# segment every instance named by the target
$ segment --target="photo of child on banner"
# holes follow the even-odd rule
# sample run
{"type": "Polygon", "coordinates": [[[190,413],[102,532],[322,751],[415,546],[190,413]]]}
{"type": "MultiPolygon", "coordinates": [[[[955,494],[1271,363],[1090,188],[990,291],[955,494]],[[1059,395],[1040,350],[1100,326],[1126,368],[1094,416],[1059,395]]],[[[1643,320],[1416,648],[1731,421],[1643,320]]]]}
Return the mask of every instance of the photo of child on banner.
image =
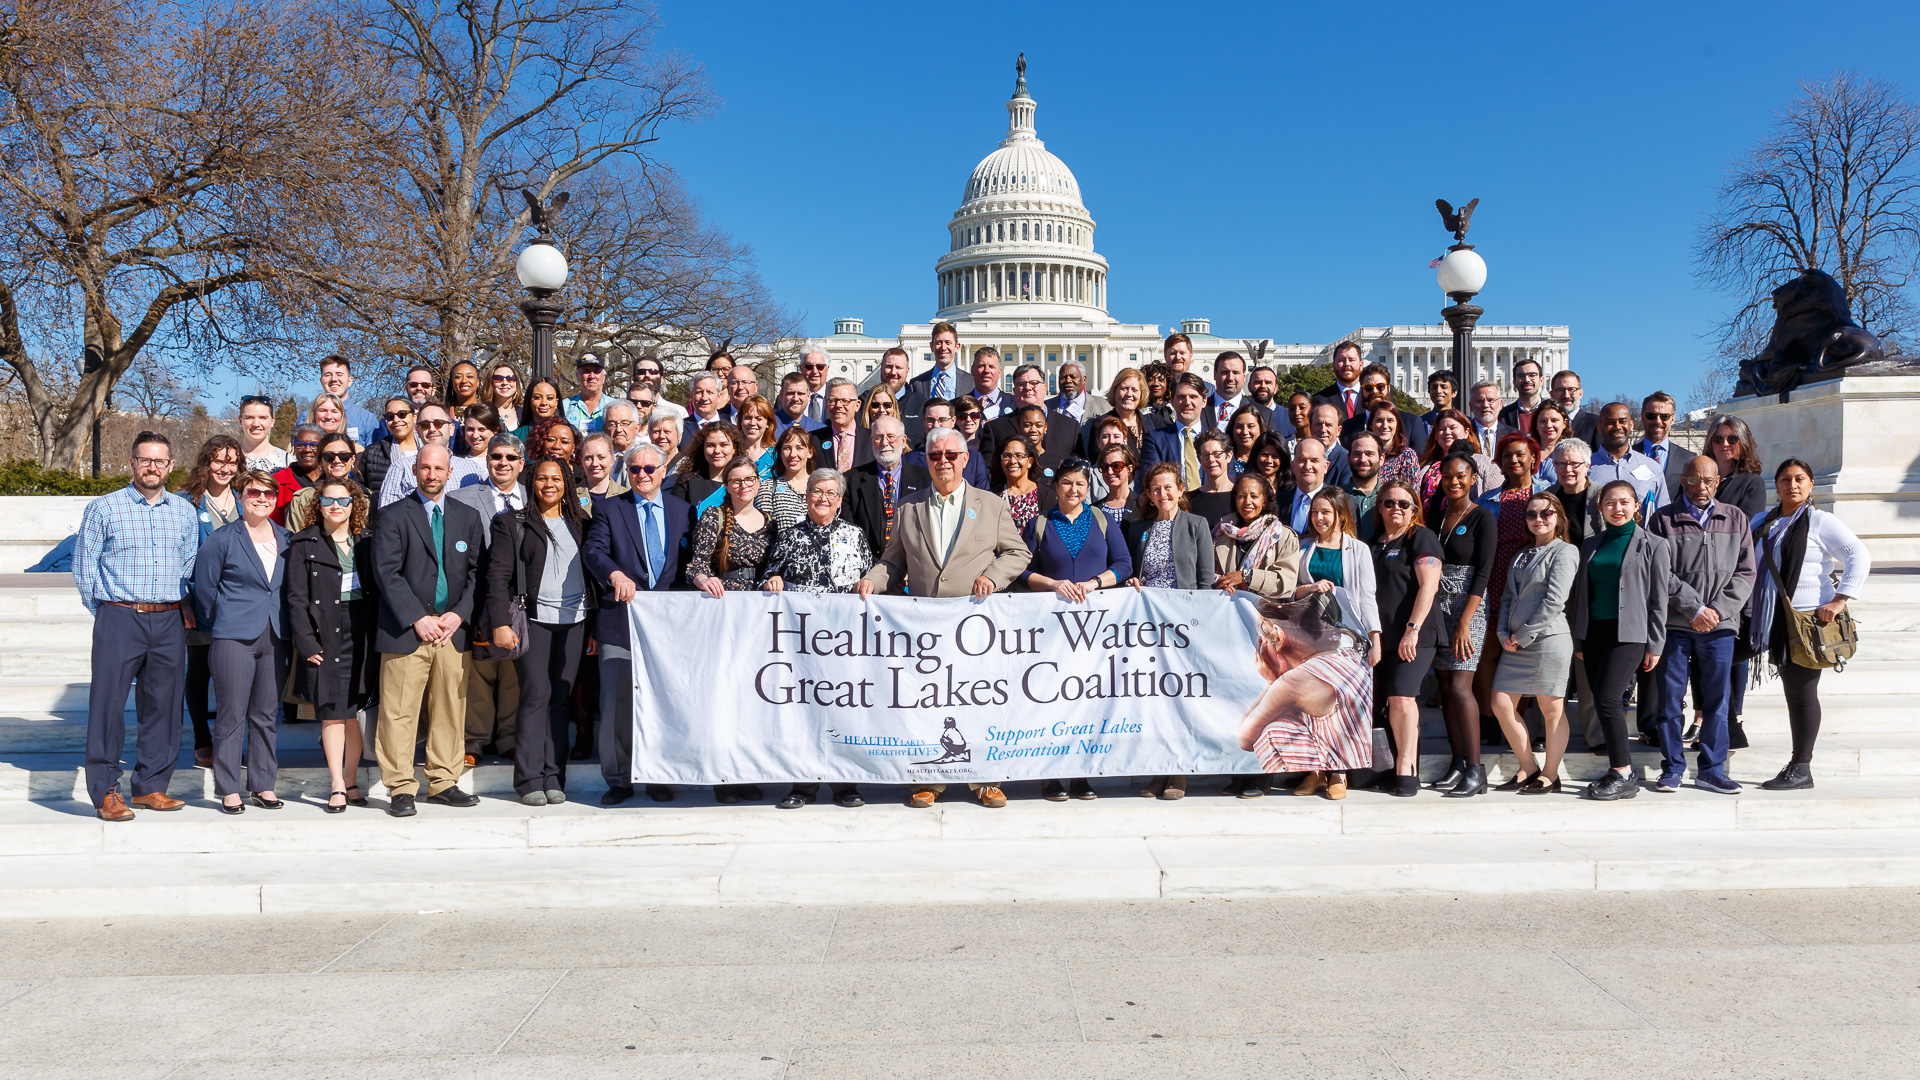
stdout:
{"type": "Polygon", "coordinates": [[[1367,638],[1344,613],[1343,589],[1335,588],[1290,601],[1264,600],[1259,605],[1260,633],[1255,655],[1256,668],[1269,685],[1245,716],[1239,728],[1240,747],[1255,754],[1266,772],[1342,773],[1371,767],[1373,694],[1372,675],[1365,658],[1367,638]]]}

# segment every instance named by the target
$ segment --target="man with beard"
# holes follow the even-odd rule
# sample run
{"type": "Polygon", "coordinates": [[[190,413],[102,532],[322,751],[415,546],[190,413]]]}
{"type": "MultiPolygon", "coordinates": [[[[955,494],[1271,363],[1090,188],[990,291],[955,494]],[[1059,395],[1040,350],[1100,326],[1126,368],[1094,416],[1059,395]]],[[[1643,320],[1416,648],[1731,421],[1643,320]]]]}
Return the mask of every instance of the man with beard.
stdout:
{"type": "MultiPolygon", "coordinates": [[[[1362,369],[1360,380],[1362,413],[1343,422],[1340,436],[1343,443],[1349,443],[1356,433],[1368,427],[1374,405],[1380,401],[1392,402],[1391,373],[1385,365],[1374,361],[1362,369]]],[[[1428,429],[1426,422],[1410,411],[1396,408],[1399,423],[1407,444],[1418,455],[1424,455],[1428,429]]]]}
{"type": "Polygon", "coordinates": [[[1278,382],[1277,374],[1271,366],[1259,365],[1250,372],[1247,392],[1254,402],[1267,411],[1270,427],[1285,434],[1280,421],[1283,408],[1277,400],[1278,382]]]}
{"type": "Polygon", "coordinates": [[[849,493],[842,505],[841,516],[861,528],[866,535],[870,551],[883,552],[891,539],[899,506],[927,488],[930,482],[928,470],[905,461],[906,443],[903,424],[895,417],[883,416],[875,419],[871,429],[872,459],[847,473],[849,493]]]}
{"type": "Polygon", "coordinates": [[[1347,462],[1351,472],[1350,480],[1342,487],[1352,500],[1357,534],[1362,541],[1371,542],[1375,536],[1377,524],[1374,506],[1379,494],[1378,471],[1382,462],[1382,453],[1377,437],[1370,432],[1362,432],[1355,435],[1349,448],[1347,462]]]}

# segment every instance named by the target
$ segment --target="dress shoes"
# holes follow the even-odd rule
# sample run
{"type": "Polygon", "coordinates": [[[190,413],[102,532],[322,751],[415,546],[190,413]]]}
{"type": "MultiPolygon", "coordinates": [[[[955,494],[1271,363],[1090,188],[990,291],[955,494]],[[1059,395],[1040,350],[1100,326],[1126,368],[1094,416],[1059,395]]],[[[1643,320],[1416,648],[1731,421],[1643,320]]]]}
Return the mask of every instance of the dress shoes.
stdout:
{"type": "Polygon", "coordinates": [[[252,792],[249,797],[255,805],[264,809],[275,810],[284,808],[285,803],[277,798],[271,799],[264,797],[262,793],[252,792]]]}
{"type": "Polygon", "coordinates": [[[1611,801],[1634,798],[1639,793],[1640,787],[1638,780],[1631,774],[1624,775],[1610,768],[1597,780],[1588,785],[1585,791],[1585,798],[1602,801],[1611,801]]]}
{"type": "Polygon", "coordinates": [[[469,753],[464,755],[463,760],[466,768],[471,769],[477,766],[478,762],[478,755],[469,753]]]}
{"type": "Polygon", "coordinates": [[[1724,795],[1734,795],[1743,790],[1743,786],[1722,775],[1703,774],[1696,774],[1695,785],[1698,789],[1724,795]]]}
{"type": "Polygon", "coordinates": [[[1749,744],[1743,725],[1738,717],[1729,719],[1728,732],[1728,747],[1730,751],[1748,748],[1749,744]]]}
{"type": "Polygon", "coordinates": [[[523,805],[537,807],[547,805],[547,799],[544,791],[535,790],[524,794],[519,798],[523,805]]]}
{"type": "Polygon", "coordinates": [[[1809,763],[1789,763],[1775,778],[1761,783],[1760,787],[1766,790],[1797,790],[1810,789],[1815,786],[1811,775],[1809,763]]]}
{"type": "Polygon", "coordinates": [[[978,800],[982,806],[989,808],[1001,808],[1005,806],[1007,801],[1003,792],[997,785],[986,785],[979,788],[976,793],[978,800]]]}
{"type": "Polygon", "coordinates": [[[1325,785],[1325,798],[1336,801],[1344,799],[1347,795],[1348,787],[1344,780],[1332,779],[1325,785]]]}
{"type": "Polygon", "coordinates": [[[165,812],[179,810],[185,805],[182,801],[174,799],[162,792],[156,792],[143,795],[136,795],[127,802],[132,808],[165,812]]]}
{"type": "Polygon", "coordinates": [[[1293,789],[1292,794],[1298,796],[1309,796],[1315,794],[1324,787],[1327,779],[1324,773],[1316,771],[1307,774],[1293,789]]]}
{"type": "Polygon", "coordinates": [[[478,797],[453,785],[450,785],[440,791],[426,795],[426,801],[453,807],[472,807],[479,803],[478,797]]]}
{"type": "Polygon", "coordinates": [[[1700,727],[1699,723],[1690,723],[1686,728],[1682,735],[1682,742],[1692,743],[1697,741],[1699,733],[1700,727]]]}
{"type": "Polygon", "coordinates": [[[835,804],[844,808],[858,808],[866,805],[863,797],[854,789],[834,796],[835,804]]]}
{"type": "Polygon", "coordinates": [[[1467,766],[1459,782],[1454,786],[1443,791],[1443,797],[1462,798],[1476,796],[1487,791],[1487,782],[1484,764],[1472,764],[1467,766]]]}
{"type": "Polygon", "coordinates": [[[1450,789],[1456,786],[1464,775],[1467,767],[1467,760],[1463,757],[1453,757],[1450,761],[1448,771],[1430,786],[1440,790],[1450,789]]]}
{"type": "Polygon", "coordinates": [[[1176,801],[1184,798],[1186,794],[1187,777],[1183,775],[1168,777],[1164,788],[1159,795],[1160,799],[1168,801],[1176,801]]]}
{"type": "Polygon", "coordinates": [[[803,807],[811,803],[812,799],[797,792],[791,792],[776,804],[778,809],[795,809],[803,807]]]}
{"type": "Polygon", "coordinates": [[[117,822],[134,820],[136,815],[128,806],[123,797],[116,791],[107,794],[97,808],[97,815],[100,820],[117,822]]]}
{"type": "Polygon", "coordinates": [[[635,790],[629,786],[610,786],[607,791],[603,793],[599,801],[602,806],[614,806],[619,805],[632,798],[635,790]]]}
{"type": "Polygon", "coordinates": [[[563,789],[547,789],[544,793],[547,799],[548,805],[558,805],[563,804],[567,801],[567,797],[563,789]]]}
{"type": "Polygon", "coordinates": [[[671,786],[663,784],[647,784],[645,787],[646,793],[652,801],[662,803],[674,801],[676,794],[671,786]]]}
{"type": "Polygon", "coordinates": [[[939,793],[929,790],[919,790],[912,793],[909,798],[908,805],[914,808],[929,808],[933,806],[939,793]]]}
{"type": "Polygon", "coordinates": [[[1069,781],[1069,794],[1071,798],[1084,801],[1090,801],[1098,798],[1097,794],[1093,789],[1089,780],[1084,778],[1077,778],[1069,781]]]}
{"type": "Polygon", "coordinates": [[[1068,797],[1063,783],[1056,779],[1048,779],[1042,781],[1041,790],[1041,796],[1045,801],[1062,802],[1067,801],[1068,797]]]}
{"type": "Polygon", "coordinates": [[[202,768],[212,768],[213,752],[210,747],[196,748],[193,752],[195,766],[202,768]]]}
{"type": "Polygon", "coordinates": [[[1393,786],[1388,793],[1397,797],[1414,797],[1418,793],[1420,786],[1418,777],[1414,775],[1401,775],[1395,774],[1393,778],[1393,786]]]}
{"type": "Polygon", "coordinates": [[[414,796],[410,794],[395,794],[390,797],[388,815],[396,817],[405,817],[414,816],[417,812],[414,796]]]}

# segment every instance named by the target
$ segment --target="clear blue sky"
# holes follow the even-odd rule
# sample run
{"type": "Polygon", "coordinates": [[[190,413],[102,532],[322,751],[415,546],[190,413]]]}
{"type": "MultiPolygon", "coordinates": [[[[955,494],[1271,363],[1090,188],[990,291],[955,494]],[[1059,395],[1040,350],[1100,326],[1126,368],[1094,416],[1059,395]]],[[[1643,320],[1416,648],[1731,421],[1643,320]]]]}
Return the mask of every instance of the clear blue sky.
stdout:
{"type": "Polygon", "coordinates": [[[1111,269],[1111,314],[1168,328],[1184,317],[1209,316],[1216,334],[1322,342],[1361,324],[1436,321],[1445,302],[1425,264],[1448,244],[1432,202],[1481,198],[1471,237],[1490,265],[1485,322],[1568,324],[1590,398],[1663,387],[1685,399],[1712,348],[1706,334],[1729,300],[1695,287],[1689,247],[1725,168],[1759,137],[1798,84],[1847,66],[1919,93],[1920,5],[1771,3],[1557,4],[814,4],[662,2],[663,42],[704,64],[723,105],[710,121],[673,132],[662,148],[717,223],[753,247],[771,291],[822,335],[836,316],[861,316],[881,336],[933,312],[933,264],[971,168],[1003,138],[1015,53],[1026,50],[1040,136],[1076,172],[1111,269]]]}

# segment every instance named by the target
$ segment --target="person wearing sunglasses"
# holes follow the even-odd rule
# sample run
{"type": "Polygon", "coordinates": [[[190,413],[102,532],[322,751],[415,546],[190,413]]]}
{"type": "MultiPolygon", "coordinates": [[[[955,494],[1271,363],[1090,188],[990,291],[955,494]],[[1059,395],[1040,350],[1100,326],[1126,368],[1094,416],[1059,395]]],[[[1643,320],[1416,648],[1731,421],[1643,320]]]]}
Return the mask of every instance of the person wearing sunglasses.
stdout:
{"type": "Polygon", "coordinates": [[[297,533],[313,525],[317,519],[316,489],[319,484],[349,480],[359,483],[360,479],[354,468],[357,456],[353,453],[351,438],[341,433],[332,433],[319,437],[317,454],[319,471],[312,484],[295,491],[284,509],[281,521],[289,530],[297,533]]]}
{"type": "Polygon", "coordinates": [[[366,488],[373,495],[382,489],[385,478],[397,456],[404,461],[410,461],[420,445],[415,434],[415,408],[405,395],[391,395],[383,406],[382,421],[387,433],[365,448],[359,468],[366,488]]]}
{"type": "Polygon", "coordinates": [[[1403,798],[1418,794],[1420,720],[1417,696],[1442,640],[1442,623],[1437,602],[1444,556],[1438,538],[1420,522],[1419,497],[1414,484],[1398,479],[1384,482],[1374,505],[1379,521],[1372,547],[1377,608],[1382,638],[1382,657],[1374,669],[1374,700],[1386,700],[1389,728],[1396,753],[1392,779],[1382,776],[1381,790],[1403,798]]]}
{"type": "Polygon", "coordinates": [[[434,399],[438,379],[433,369],[425,366],[415,366],[408,369],[403,382],[403,389],[406,396],[417,409],[434,399]]]}
{"type": "Polygon", "coordinates": [[[824,426],[828,421],[827,396],[830,368],[830,359],[826,350],[814,346],[801,354],[797,368],[806,381],[808,398],[803,417],[824,426]]]}
{"type": "Polygon", "coordinates": [[[520,426],[520,411],[519,407],[520,379],[517,369],[511,363],[499,362],[494,365],[488,377],[488,385],[482,388],[483,400],[494,408],[497,417],[500,431],[510,431],[520,426]]]}
{"type": "Polygon", "coordinates": [[[249,395],[241,398],[237,418],[243,455],[248,469],[270,473],[288,465],[291,459],[290,452],[269,442],[275,421],[275,403],[265,396],[249,395]]]}
{"type": "MultiPolygon", "coordinates": [[[[182,488],[175,492],[190,503],[198,515],[200,544],[216,530],[239,518],[239,497],[232,484],[243,468],[238,440],[229,435],[215,434],[203,442],[182,488]]],[[[195,765],[203,769],[212,767],[212,728],[213,714],[210,695],[211,673],[208,657],[212,637],[203,629],[186,630],[187,652],[185,694],[186,708],[193,727],[195,765]]]]}
{"type": "MultiPolygon", "coordinates": [[[[664,458],[657,446],[638,446],[628,457],[629,491],[607,498],[588,521],[581,556],[599,594],[595,634],[600,667],[599,723],[597,737],[602,773],[608,788],[601,805],[617,805],[634,796],[631,770],[633,717],[631,640],[628,627],[628,604],[647,594],[684,588],[683,573],[690,554],[693,520],[691,508],[684,500],[662,489],[667,477],[664,458]]],[[[648,784],[648,796],[659,803],[675,798],[670,785],[648,784]]]]}
{"type": "Polygon", "coordinates": [[[274,793],[277,776],[276,719],[287,671],[288,654],[283,622],[284,559],[291,534],[272,520],[280,489],[272,476],[260,470],[249,470],[236,481],[242,518],[216,531],[200,548],[194,566],[192,596],[197,624],[207,627],[212,636],[209,657],[217,705],[213,752],[214,787],[222,812],[232,815],[244,814],[243,790],[257,807],[276,811],[285,805],[274,793]]]}
{"type": "MultiPolygon", "coordinates": [[[[372,501],[355,479],[327,474],[311,489],[310,522],[292,535],[287,549],[286,580],[294,696],[311,703],[313,714],[320,724],[320,740],[331,783],[325,812],[333,814],[369,805],[358,779],[364,752],[359,714],[370,702],[377,672],[372,639],[377,612],[371,582],[373,561],[369,525],[372,501]]],[[[332,448],[342,436],[330,436],[323,453],[332,448]]]]}
{"type": "MultiPolygon", "coordinates": [[[[476,654],[470,659],[467,686],[465,734],[465,759],[470,769],[487,753],[510,759],[514,756],[523,694],[514,661],[506,659],[485,659],[476,654]]],[[[522,480],[526,449],[520,440],[508,433],[493,434],[480,454],[487,466],[487,482],[466,485],[451,492],[450,499],[473,506],[483,522],[493,523],[500,514],[516,511],[528,506],[529,494],[522,480]]],[[[490,626],[473,627],[476,645],[489,640],[490,626]]],[[[479,605],[492,612],[491,597],[483,593],[479,605]]],[[[490,531],[484,536],[489,547],[494,534],[490,531]]]]}
{"type": "Polygon", "coordinates": [[[476,458],[451,456],[454,424],[448,410],[437,402],[431,402],[419,408],[416,414],[418,449],[411,455],[397,449],[379,491],[378,506],[383,509],[408,496],[415,490],[416,478],[412,465],[419,451],[429,446],[437,446],[448,450],[451,466],[446,488],[450,492],[468,485],[486,482],[488,463],[476,458]]]}
{"type": "Polygon", "coordinates": [[[300,491],[309,489],[322,476],[322,463],[319,456],[320,441],[329,434],[317,424],[307,423],[296,426],[290,446],[292,458],[288,465],[272,473],[278,489],[277,499],[273,517],[274,523],[286,526],[286,508],[300,491]]]}
{"type": "MultiPolygon", "coordinates": [[[[1564,708],[1574,646],[1565,611],[1579,567],[1579,550],[1568,541],[1566,513],[1556,496],[1544,491],[1528,495],[1522,512],[1529,543],[1512,556],[1503,584],[1496,633],[1502,659],[1492,681],[1492,709],[1517,759],[1517,772],[1494,789],[1528,795],[1557,794],[1561,792],[1560,767],[1569,738],[1564,708]],[[1537,763],[1519,706],[1523,697],[1533,697],[1543,720],[1544,763],[1537,763]]],[[[1542,417],[1535,411],[1536,431],[1542,417]]]]}
{"type": "Polygon", "coordinates": [[[629,400],[634,400],[636,390],[646,388],[652,401],[651,413],[642,419],[650,425],[654,420],[664,417],[672,418],[677,422],[685,419],[687,413],[684,406],[667,398],[664,393],[664,366],[658,358],[646,354],[633,361],[629,400]]]}

